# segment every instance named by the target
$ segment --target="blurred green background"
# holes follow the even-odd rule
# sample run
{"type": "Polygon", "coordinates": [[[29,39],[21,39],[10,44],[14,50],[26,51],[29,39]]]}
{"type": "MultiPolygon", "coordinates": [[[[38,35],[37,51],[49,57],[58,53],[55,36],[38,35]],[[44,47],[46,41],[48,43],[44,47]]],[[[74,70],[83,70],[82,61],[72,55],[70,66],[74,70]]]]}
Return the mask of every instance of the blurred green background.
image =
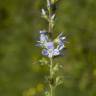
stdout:
{"type": "MultiPolygon", "coordinates": [[[[41,50],[35,46],[36,42],[38,38],[39,34],[38,35],[39,30],[48,28],[47,27],[47,22],[41,18],[41,7],[46,8],[46,0],[0,0],[0,96],[42,96],[44,89],[46,89],[46,82],[45,77],[48,73],[47,67],[43,67],[39,64],[38,60],[42,59],[41,50]]],[[[58,33],[63,32],[65,33],[63,34],[67,37],[68,45],[67,43],[67,48],[64,52],[64,57],[61,57],[55,58],[54,62],[59,62],[63,64],[64,66],[63,75],[64,73],[64,84],[56,89],[56,92],[57,96],[96,96],[96,31],[96,0],[60,0],[57,4],[57,12],[56,10],[57,17],[55,22],[54,37],[58,35],[58,33]]]]}

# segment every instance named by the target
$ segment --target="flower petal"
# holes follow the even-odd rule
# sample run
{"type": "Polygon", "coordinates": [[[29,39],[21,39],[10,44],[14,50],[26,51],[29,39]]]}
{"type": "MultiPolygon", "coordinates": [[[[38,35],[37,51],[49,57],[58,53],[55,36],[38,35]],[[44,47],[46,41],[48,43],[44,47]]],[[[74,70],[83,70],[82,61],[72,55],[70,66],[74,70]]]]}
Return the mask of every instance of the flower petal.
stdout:
{"type": "Polygon", "coordinates": [[[58,49],[54,49],[53,53],[53,57],[54,56],[60,55],[60,53],[58,49]]]}
{"type": "Polygon", "coordinates": [[[54,43],[52,42],[47,42],[46,45],[47,49],[54,49],[54,43]]]}
{"type": "Polygon", "coordinates": [[[48,50],[47,49],[43,49],[42,51],[42,55],[47,56],[48,56],[48,50]]]}

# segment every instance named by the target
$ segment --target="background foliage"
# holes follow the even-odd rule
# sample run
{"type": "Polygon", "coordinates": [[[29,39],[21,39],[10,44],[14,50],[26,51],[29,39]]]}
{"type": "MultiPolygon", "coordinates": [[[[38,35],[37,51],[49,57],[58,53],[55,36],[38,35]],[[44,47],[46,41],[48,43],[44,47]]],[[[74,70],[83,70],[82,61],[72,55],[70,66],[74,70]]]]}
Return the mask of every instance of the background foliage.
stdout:
{"type": "MultiPolygon", "coordinates": [[[[40,49],[34,46],[36,43],[37,38],[38,40],[38,33],[40,29],[47,28],[47,22],[40,18],[41,14],[40,11],[42,7],[46,6],[46,0],[0,0],[0,96],[42,96],[42,92],[46,89],[46,84],[45,77],[47,73],[48,75],[48,70],[46,66],[44,67],[41,66],[38,61],[43,58],[40,52],[40,49]]],[[[62,73],[65,77],[64,81],[64,85],[57,88],[56,93],[57,91],[57,96],[96,96],[96,31],[96,0],[60,0],[57,4],[57,12],[56,10],[57,15],[54,32],[54,37],[58,35],[58,33],[62,31],[67,37],[67,41],[70,42],[66,45],[67,49],[63,52],[65,53],[64,57],[61,57],[55,58],[54,62],[58,62],[64,64],[64,69],[62,73]]]]}

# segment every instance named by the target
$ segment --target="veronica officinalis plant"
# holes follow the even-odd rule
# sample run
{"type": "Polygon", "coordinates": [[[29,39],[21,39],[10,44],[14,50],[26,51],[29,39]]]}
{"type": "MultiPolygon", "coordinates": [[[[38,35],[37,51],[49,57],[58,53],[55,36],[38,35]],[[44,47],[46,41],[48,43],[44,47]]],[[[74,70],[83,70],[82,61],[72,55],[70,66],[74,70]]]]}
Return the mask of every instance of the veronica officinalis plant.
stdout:
{"type": "Polygon", "coordinates": [[[62,51],[65,47],[65,41],[66,37],[64,35],[63,37],[63,32],[61,32],[55,39],[51,39],[53,38],[51,37],[53,33],[54,25],[54,23],[56,15],[55,13],[56,9],[56,2],[59,0],[47,0],[47,10],[46,10],[42,8],[41,10],[41,14],[42,18],[43,18],[48,21],[48,28],[47,32],[46,30],[40,30],[39,35],[40,33],[39,41],[37,41],[37,46],[42,48],[42,55],[48,57],[50,61],[50,64],[48,65],[49,67],[49,74],[48,78],[49,84],[48,82],[49,87],[47,91],[46,93],[45,91],[45,96],[55,96],[55,88],[63,82],[62,79],[61,81],[62,75],[61,77],[57,75],[56,76],[56,72],[60,71],[59,70],[59,64],[54,64],[53,61],[54,57],[57,57],[61,55],[62,53],[62,51]]]}

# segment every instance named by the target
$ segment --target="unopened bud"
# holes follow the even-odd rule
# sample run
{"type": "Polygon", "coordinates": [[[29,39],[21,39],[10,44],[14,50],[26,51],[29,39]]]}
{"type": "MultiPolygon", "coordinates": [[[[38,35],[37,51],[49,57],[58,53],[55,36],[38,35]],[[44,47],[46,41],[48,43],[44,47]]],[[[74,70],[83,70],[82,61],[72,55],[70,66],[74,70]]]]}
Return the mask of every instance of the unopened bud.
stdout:
{"type": "Polygon", "coordinates": [[[51,0],[47,0],[47,5],[49,8],[51,4],[50,1],[51,0]]]}
{"type": "Polygon", "coordinates": [[[45,10],[43,8],[42,10],[42,15],[45,16],[46,14],[45,10]]]}
{"type": "Polygon", "coordinates": [[[55,16],[57,15],[53,14],[51,17],[51,20],[54,20],[55,16]]]}

